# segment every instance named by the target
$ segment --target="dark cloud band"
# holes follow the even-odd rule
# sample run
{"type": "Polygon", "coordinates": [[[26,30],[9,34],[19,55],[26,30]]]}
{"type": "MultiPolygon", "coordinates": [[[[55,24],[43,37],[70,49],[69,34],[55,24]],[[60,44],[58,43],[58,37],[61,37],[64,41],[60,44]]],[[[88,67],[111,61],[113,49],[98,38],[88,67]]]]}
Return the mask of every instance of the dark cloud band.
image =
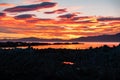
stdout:
{"type": "Polygon", "coordinates": [[[24,15],[20,15],[13,17],[16,19],[25,19],[35,17],[35,15],[33,14],[22,14],[24,15]]]}
{"type": "Polygon", "coordinates": [[[66,8],[62,9],[60,9],[49,12],[43,12],[46,14],[55,14],[53,13],[61,14],[67,12],[66,8]]]}
{"type": "Polygon", "coordinates": [[[120,20],[120,17],[103,17],[96,19],[99,21],[111,21],[116,20],[120,20]]]}
{"type": "Polygon", "coordinates": [[[4,13],[0,13],[0,17],[3,17],[7,15],[4,13]]]}
{"type": "Polygon", "coordinates": [[[39,4],[28,5],[18,6],[12,8],[8,8],[3,11],[7,12],[19,12],[32,11],[40,9],[53,7],[56,6],[57,3],[49,2],[43,2],[39,4]]]}
{"type": "Polygon", "coordinates": [[[78,15],[75,13],[69,13],[71,14],[67,14],[58,16],[58,18],[60,18],[63,19],[61,18],[66,19],[70,19],[75,17],[76,16],[78,15]]]}

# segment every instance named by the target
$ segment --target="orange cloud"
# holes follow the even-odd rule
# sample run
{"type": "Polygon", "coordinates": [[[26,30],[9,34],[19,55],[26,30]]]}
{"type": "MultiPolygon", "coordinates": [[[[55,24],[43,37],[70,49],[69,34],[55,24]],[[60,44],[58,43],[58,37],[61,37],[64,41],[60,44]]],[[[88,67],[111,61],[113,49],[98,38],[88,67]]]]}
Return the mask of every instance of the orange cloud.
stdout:
{"type": "Polygon", "coordinates": [[[7,16],[3,13],[0,14],[6,16],[1,16],[0,21],[0,37],[4,37],[4,34],[7,37],[19,37],[17,38],[24,37],[31,37],[48,38],[46,39],[55,38],[68,39],[81,37],[82,36],[92,36],[104,34],[109,33],[109,34],[118,33],[120,29],[120,27],[119,20],[115,20],[111,22],[112,21],[107,21],[107,24],[106,21],[101,21],[97,20],[99,17],[89,16],[77,16],[77,17],[73,15],[73,17],[69,19],[65,19],[64,21],[61,19],[57,20],[53,19],[45,19],[34,17],[35,15],[30,14],[26,14],[15,16],[16,17],[7,16]],[[95,21],[96,19],[97,21],[95,21]]]}
{"type": "Polygon", "coordinates": [[[11,7],[15,6],[15,4],[5,3],[0,3],[0,7],[11,7]]]}

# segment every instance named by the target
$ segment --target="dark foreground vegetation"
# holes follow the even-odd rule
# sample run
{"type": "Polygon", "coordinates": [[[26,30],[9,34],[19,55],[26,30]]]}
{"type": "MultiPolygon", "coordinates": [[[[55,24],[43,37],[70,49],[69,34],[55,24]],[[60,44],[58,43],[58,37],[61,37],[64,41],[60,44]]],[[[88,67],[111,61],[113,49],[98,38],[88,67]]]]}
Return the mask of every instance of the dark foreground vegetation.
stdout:
{"type": "Polygon", "coordinates": [[[91,48],[84,50],[80,50],[62,49],[40,49],[42,50],[30,48],[24,49],[17,49],[19,48],[11,49],[0,49],[0,80],[120,80],[120,44],[119,46],[115,46],[112,48],[105,46],[93,49],[91,48]],[[67,64],[64,62],[68,62],[67,64]]]}

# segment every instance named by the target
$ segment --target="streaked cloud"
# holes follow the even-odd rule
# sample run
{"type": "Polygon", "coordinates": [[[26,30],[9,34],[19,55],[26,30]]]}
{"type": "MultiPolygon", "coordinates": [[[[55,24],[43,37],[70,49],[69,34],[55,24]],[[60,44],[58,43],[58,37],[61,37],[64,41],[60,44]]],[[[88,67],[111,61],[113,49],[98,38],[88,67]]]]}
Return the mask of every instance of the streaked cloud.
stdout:
{"type": "Polygon", "coordinates": [[[112,21],[119,20],[120,22],[120,17],[101,17],[97,19],[99,20],[97,21],[112,21]]]}
{"type": "Polygon", "coordinates": [[[18,6],[14,7],[5,9],[4,11],[7,12],[22,12],[29,11],[33,11],[46,8],[50,8],[56,6],[57,4],[58,3],[48,2],[43,2],[39,4],[26,5],[20,6],[18,6]]]}
{"type": "Polygon", "coordinates": [[[43,12],[46,14],[55,14],[53,13],[61,14],[67,12],[67,9],[65,7],[64,9],[60,9],[48,12],[43,12]]]}
{"type": "Polygon", "coordinates": [[[25,0],[24,4],[25,3],[29,3],[28,4],[32,3],[36,3],[45,2],[51,2],[53,0],[25,0]]]}
{"type": "MultiPolygon", "coordinates": [[[[17,0],[11,4],[9,3],[10,1],[7,3],[0,3],[0,11],[1,9],[0,16],[0,38],[5,36],[6,37],[31,37],[48,38],[46,39],[55,38],[68,39],[81,37],[84,36],[94,36],[104,34],[111,34],[120,32],[120,17],[108,17],[105,15],[98,16],[90,15],[93,10],[91,6],[94,6],[95,10],[97,11],[96,7],[93,5],[89,5],[89,7],[88,8],[89,1],[87,4],[81,3],[82,1],[79,0],[78,2],[73,0],[69,1],[75,3],[69,3],[68,1],[64,0],[63,1],[57,0],[23,0],[23,2],[17,0]],[[22,2],[25,5],[21,5],[22,2]],[[52,1],[56,1],[57,2],[52,2],[52,1]],[[17,6],[13,5],[16,4],[17,6]],[[16,3],[19,2],[21,3],[16,3]],[[52,15],[47,15],[50,14],[52,15]]],[[[108,14],[112,14],[110,13],[105,13],[108,14]]],[[[98,12],[95,13],[98,14],[98,12]]]]}
{"type": "Polygon", "coordinates": [[[6,16],[6,13],[0,13],[0,17],[2,17],[6,16]]]}
{"type": "Polygon", "coordinates": [[[18,19],[25,19],[35,17],[35,15],[33,14],[24,14],[16,16],[13,18],[18,19]]]}
{"type": "Polygon", "coordinates": [[[5,16],[0,18],[0,34],[8,34],[8,37],[12,35],[10,34],[14,35],[11,37],[16,37],[17,33],[19,36],[17,37],[28,37],[30,36],[44,38],[50,39],[51,38],[59,38],[64,39],[77,38],[81,36],[92,36],[99,35],[107,33],[111,34],[116,33],[118,33],[120,28],[119,27],[120,25],[118,21],[110,22],[112,21],[107,21],[107,25],[106,22],[106,21],[101,22],[101,21],[92,22],[92,20],[97,19],[100,17],[88,16],[78,16],[77,14],[66,18],[69,18],[64,20],[64,21],[60,19],[58,20],[47,18],[38,18],[33,14],[22,14],[14,17],[9,16],[5,16]],[[78,19],[73,19],[76,18],[78,19]]]}
{"type": "Polygon", "coordinates": [[[71,20],[87,20],[91,17],[89,16],[83,16],[79,17],[75,17],[71,20]]]}
{"type": "Polygon", "coordinates": [[[65,19],[71,19],[77,16],[77,14],[81,14],[77,12],[73,12],[75,13],[71,13],[58,16],[58,18],[65,19]]]}
{"type": "Polygon", "coordinates": [[[15,4],[5,3],[0,3],[0,7],[11,7],[15,6],[15,4]]]}
{"type": "Polygon", "coordinates": [[[33,2],[49,2],[53,0],[51,0],[33,0],[33,2]]]}

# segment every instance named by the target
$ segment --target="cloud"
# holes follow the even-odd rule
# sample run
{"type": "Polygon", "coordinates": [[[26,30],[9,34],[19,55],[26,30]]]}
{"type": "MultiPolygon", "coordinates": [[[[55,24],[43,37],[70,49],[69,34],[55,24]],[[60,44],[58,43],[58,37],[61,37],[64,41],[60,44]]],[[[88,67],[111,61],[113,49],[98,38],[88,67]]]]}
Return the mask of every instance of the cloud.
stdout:
{"type": "Polygon", "coordinates": [[[16,16],[13,18],[18,19],[24,19],[36,17],[35,16],[34,14],[23,14],[21,15],[16,16]]]}
{"type": "Polygon", "coordinates": [[[76,22],[79,22],[88,23],[86,22],[90,23],[94,23],[98,22],[96,17],[94,16],[78,16],[71,19],[76,22]]]}
{"type": "Polygon", "coordinates": [[[53,0],[34,0],[36,1],[32,1],[35,2],[49,2],[53,0]]]}
{"type": "Polygon", "coordinates": [[[0,7],[11,7],[15,6],[15,4],[5,3],[0,3],[0,7]]]}
{"type": "Polygon", "coordinates": [[[79,17],[75,17],[71,20],[80,20],[89,19],[91,17],[89,16],[81,16],[79,17]]]}
{"type": "Polygon", "coordinates": [[[55,25],[57,26],[43,26],[45,25],[41,26],[37,25],[37,27],[36,25],[37,29],[42,30],[65,30],[65,28],[60,26],[55,25]]]}
{"type": "Polygon", "coordinates": [[[100,21],[111,21],[120,20],[120,17],[101,17],[96,20],[100,21]]]}
{"type": "Polygon", "coordinates": [[[56,6],[57,3],[49,2],[43,2],[39,4],[28,5],[18,6],[10,8],[5,9],[4,11],[7,12],[19,12],[32,11],[46,8],[50,8],[56,6]]]}
{"type": "Polygon", "coordinates": [[[76,12],[75,13],[71,13],[63,15],[58,16],[58,18],[69,19],[71,19],[75,17],[76,16],[78,16],[76,15],[81,13],[76,12]]]}
{"type": "MultiPolygon", "coordinates": [[[[119,21],[107,21],[107,24],[106,21],[100,22],[91,22],[92,19],[95,18],[97,19],[101,17],[87,16],[78,16],[74,14],[72,17],[66,17],[71,19],[67,20],[69,19],[62,20],[62,19],[57,20],[48,18],[41,18],[33,17],[36,15],[30,14],[23,14],[13,17],[14,16],[9,16],[4,13],[0,13],[1,16],[4,16],[5,14],[5,17],[0,18],[0,36],[4,37],[6,34],[6,37],[28,37],[32,36],[36,37],[40,36],[40,38],[48,38],[46,39],[55,38],[68,39],[72,38],[76,38],[82,36],[94,36],[99,34],[110,33],[118,33],[120,29],[119,21]],[[73,20],[74,18],[79,18],[74,20],[73,20]],[[21,20],[18,20],[19,19],[21,20]],[[78,20],[79,19],[81,20],[78,20]],[[76,21],[77,20],[79,21],[76,21]]],[[[73,14],[72,12],[71,15],[73,14]]],[[[65,15],[67,15],[66,13],[65,15]]]]}
{"type": "Polygon", "coordinates": [[[0,13],[0,17],[3,17],[7,15],[4,13],[0,13]]]}
{"type": "Polygon", "coordinates": [[[60,9],[49,12],[43,12],[46,14],[55,14],[53,13],[61,14],[67,12],[66,8],[62,9],[60,9]]]}
{"type": "Polygon", "coordinates": [[[49,19],[49,18],[44,19],[40,18],[42,19],[36,18],[32,18],[34,19],[26,20],[26,22],[31,23],[53,23],[55,21],[53,19],[49,19]]]}
{"type": "Polygon", "coordinates": [[[31,3],[35,3],[46,2],[51,2],[53,0],[25,0],[24,4],[25,3],[29,3],[27,4],[31,3]]]}
{"type": "Polygon", "coordinates": [[[0,33],[14,33],[14,32],[10,30],[10,29],[3,26],[0,26],[0,33]]]}

